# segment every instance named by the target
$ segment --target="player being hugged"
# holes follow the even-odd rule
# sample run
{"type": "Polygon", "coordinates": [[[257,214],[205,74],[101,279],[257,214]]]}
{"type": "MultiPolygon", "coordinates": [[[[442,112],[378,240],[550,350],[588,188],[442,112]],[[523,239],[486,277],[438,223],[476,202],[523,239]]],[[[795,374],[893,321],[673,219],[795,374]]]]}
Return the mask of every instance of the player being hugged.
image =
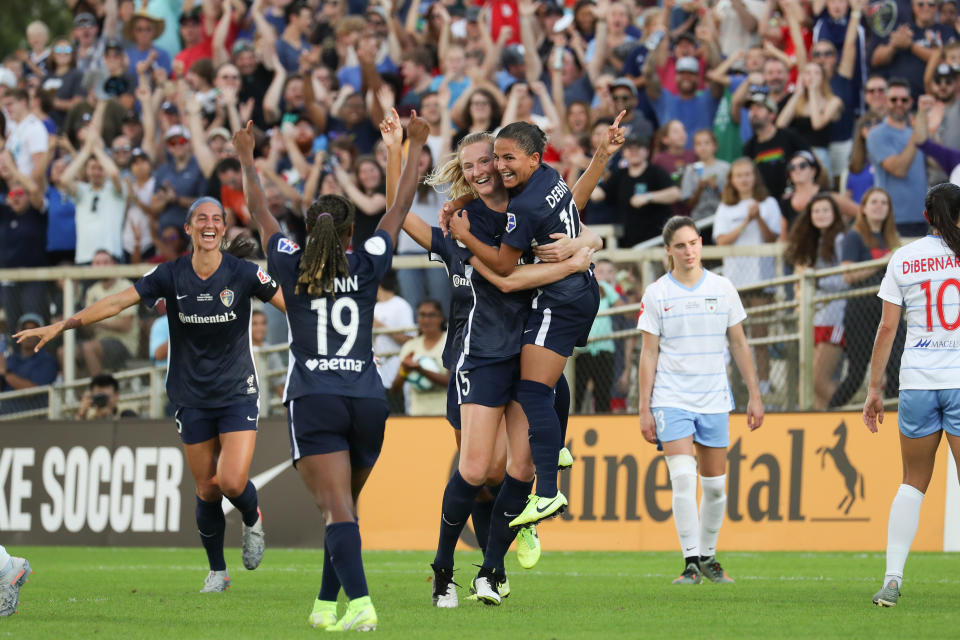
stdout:
{"type": "Polygon", "coordinates": [[[729,441],[729,412],[734,408],[727,375],[725,349],[727,344],[749,392],[746,420],[751,431],[761,427],[764,412],[755,369],[742,325],[746,315],[737,291],[729,280],[704,269],[701,262],[702,240],[692,218],[676,216],[667,221],[662,233],[670,271],[647,287],[642,299],[638,328],[643,333],[638,375],[640,425],[645,439],[663,449],[672,485],[674,518],[684,558],[684,570],[673,584],[701,584],[703,575],[714,582],[733,583],[716,558],[716,545],[726,506],[726,464],[729,441]],[[702,493],[699,516],[696,503],[698,460],[702,493]]]}
{"type": "Polygon", "coordinates": [[[918,524],[922,502],[933,473],[937,449],[944,431],[955,460],[960,464],[960,356],[960,230],[957,226],[960,209],[960,187],[949,182],[931,187],[926,196],[924,214],[932,229],[930,234],[898,249],[890,259],[878,293],[882,301],[882,314],[872,353],[868,391],[862,418],[869,431],[876,433],[884,418],[883,389],[885,371],[900,321],[902,308],[906,309],[907,338],[901,360],[898,420],[903,471],[903,480],[890,507],[885,572],[882,588],[873,596],[873,604],[890,608],[898,603],[904,567],[918,524]]]}
{"type": "Polygon", "coordinates": [[[242,516],[242,558],[245,568],[253,570],[260,564],[264,551],[264,536],[256,488],[247,477],[254,452],[259,410],[259,383],[254,365],[249,330],[251,319],[251,298],[255,297],[284,311],[283,296],[273,278],[259,266],[220,250],[225,231],[225,213],[220,201],[205,196],[195,201],[189,209],[184,227],[193,244],[193,252],[156,267],[127,289],[102,299],[68,319],[49,326],[20,332],[15,336],[20,341],[29,336],[40,336],[36,351],[62,332],[112,317],[142,300],[151,307],[164,298],[170,330],[170,354],[166,387],[169,400],[177,407],[175,417],[187,461],[194,478],[197,493],[196,512],[197,527],[211,567],[201,592],[223,592],[231,585],[224,557],[225,516],[221,504],[225,495],[242,516]]]}
{"type": "MultiPolygon", "coordinates": [[[[554,408],[554,389],[575,346],[584,346],[599,306],[599,289],[589,269],[537,289],[522,335],[520,379],[516,387],[516,396],[528,421],[531,456],[536,472],[536,492],[530,495],[522,512],[510,521],[509,527],[522,527],[560,514],[567,505],[567,499],[557,488],[558,457],[562,446],[560,421],[554,408]]],[[[581,230],[579,213],[570,189],[555,170],[540,162],[547,137],[537,126],[518,121],[503,127],[494,141],[494,159],[504,187],[511,193],[506,213],[506,224],[498,247],[488,245],[471,233],[469,217],[460,212],[450,219],[450,230],[478,259],[498,276],[507,277],[514,271],[523,253],[533,247],[556,242],[555,233],[577,238],[581,230]]],[[[622,144],[622,132],[617,141],[622,144]]]]}
{"type": "Polygon", "coordinates": [[[414,113],[408,126],[411,152],[394,202],[380,221],[375,234],[348,254],[356,208],[347,198],[333,195],[321,196],[306,211],[307,242],[303,249],[283,235],[268,208],[254,167],[252,123],[233,136],[243,171],[244,192],[252,215],[266,241],[268,263],[276,273],[287,300],[287,316],[290,329],[290,364],[284,395],[287,408],[293,462],[317,506],[325,513],[324,560],[321,588],[308,620],[313,627],[335,631],[376,629],[378,622],[365,579],[356,509],[357,498],[381,451],[388,408],[383,385],[374,361],[372,342],[373,316],[378,285],[391,263],[397,236],[415,195],[419,157],[430,127],[414,113]],[[344,616],[337,618],[337,598],[341,585],[350,601],[344,616]]]}

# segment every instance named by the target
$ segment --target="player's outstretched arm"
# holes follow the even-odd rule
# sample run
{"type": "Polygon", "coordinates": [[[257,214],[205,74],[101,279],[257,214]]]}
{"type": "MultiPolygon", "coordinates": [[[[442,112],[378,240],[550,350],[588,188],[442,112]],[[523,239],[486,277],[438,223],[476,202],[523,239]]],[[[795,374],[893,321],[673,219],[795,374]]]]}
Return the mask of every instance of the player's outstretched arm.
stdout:
{"type": "MultiPolygon", "coordinates": [[[[256,171],[253,154],[255,143],[252,130],[253,122],[248,120],[245,128],[240,129],[233,134],[233,141],[242,169],[243,189],[248,209],[260,232],[261,241],[266,247],[266,242],[274,235],[281,232],[279,225],[267,208],[265,196],[256,171]]],[[[281,296],[280,307],[283,304],[281,296]]]]}
{"type": "Polygon", "coordinates": [[[36,353],[48,342],[64,331],[92,324],[104,319],[115,316],[128,307],[138,303],[141,298],[134,286],[130,287],[120,292],[104,298],[77,313],[69,319],[63,320],[54,324],[18,332],[14,336],[18,343],[22,342],[26,337],[39,337],[40,341],[35,348],[36,353]]]}
{"type": "MultiPolygon", "coordinates": [[[[396,199],[397,186],[399,182],[403,163],[402,158],[402,151],[403,129],[397,112],[394,108],[391,114],[380,123],[380,130],[388,155],[386,173],[386,197],[387,207],[391,207],[396,199]]],[[[432,230],[429,224],[416,215],[406,215],[401,228],[416,242],[427,251],[431,251],[432,235],[432,230]]]]}
{"type": "Polygon", "coordinates": [[[764,411],[762,399],[758,384],[758,380],[750,349],[741,322],[731,327],[727,331],[731,354],[744,381],[749,393],[747,412],[748,425],[751,431],[759,428],[762,424],[764,416],[764,411]]]}
{"type": "Polygon", "coordinates": [[[620,121],[625,115],[626,111],[620,111],[613,124],[608,127],[603,143],[599,145],[587,168],[577,181],[572,190],[572,196],[578,210],[582,210],[588,203],[591,195],[602,177],[609,159],[616,154],[625,142],[626,129],[620,126],[620,121]]]}
{"type": "Polygon", "coordinates": [[[429,125],[413,111],[407,130],[409,143],[407,160],[401,176],[396,199],[378,224],[378,230],[383,230],[390,234],[395,246],[403,223],[413,201],[417,186],[419,157],[429,134],[429,125]]]}
{"type": "Polygon", "coordinates": [[[884,375],[899,324],[901,313],[901,307],[884,299],[882,307],[882,316],[877,332],[871,358],[870,373],[867,395],[863,411],[863,421],[870,431],[876,433],[878,429],[878,423],[883,424],[884,412],[882,392],[884,375]]]}
{"type": "Polygon", "coordinates": [[[488,281],[504,293],[509,293],[541,287],[558,281],[572,274],[586,271],[590,266],[592,259],[593,249],[585,246],[567,260],[557,262],[532,264],[519,266],[507,277],[498,276],[481,261],[475,257],[471,257],[470,264],[488,281]]]}

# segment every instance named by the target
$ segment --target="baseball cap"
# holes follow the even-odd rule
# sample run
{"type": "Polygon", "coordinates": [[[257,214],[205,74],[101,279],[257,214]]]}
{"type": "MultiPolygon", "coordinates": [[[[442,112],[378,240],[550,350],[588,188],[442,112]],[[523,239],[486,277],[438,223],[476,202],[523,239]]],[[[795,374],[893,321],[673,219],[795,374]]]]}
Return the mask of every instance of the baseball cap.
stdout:
{"type": "Polygon", "coordinates": [[[934,72],[934,78],[955,77],[958,75],[958,71],[951,66],[945,63],[940,63],[936,68],[934,72]]]}
{"type": "Polygon", "coordinates": [[[775,114],[778,112],[777,104],[772,97],[764,93],[752,93],[748,101],[749,104],[758,104],[764,106],[770,111],[775,114]]]}
{"type": "Polygon", "coordinates": [[[699,62],[695,57],[686,56],[677,60],[675,67],[676,72],[680,72],[699,73],[699,69],[700,67],[699,62]]]}
{"type": "Polygon", "coordinates": [[[171,101],[164,101],[161,105],[161,110],[166,113],[174,115],[178,114],[178,109],[175,103],[171,101]]]}
{"type": "Polygon", "coordinates": [[[120,40],[111,38],[106,40],[104,48],[105,51],[112,50],[118,50],[122,52],[124,49],[124,47],[120,40]]]}
{"type": "Polygon", "coordinates": [[[636,87],[632,81],[625,77],[620,77],[615,80],[610,86],[609,88],[611,92],[616,88],[625,88],[631,91],[634,97],[638,97],[638,92],[636,87]]]}
{"type": "Polygon", "coordinates": [[[641,133],[635,132],[631,132],[626,137],[623,146],[626,147],[646,147],[649,145],[650,141],[649,137],[641,133]]]}
{"type": "Polygon", "coordinates": [[[190,135],[187,129],[180,125],[173,125],[165,131],[164,139],[167,140],[171,138],[178,137],[182,137],[188,140],[190,139],[190,135]]]}
{"type": "Polygon", "coordinates": [[[522,45],[517,44],[513,44],[504,48],[501,57],[501,63],[503,67],[506,67],[524,64],[524,51],[522,45]]]}
{"type": "Polygon", "coordinates": [[[238,38],[234,43],[232,50],[232,53],[235,55],[242,52],[249,51],[255,51],[255,47],[253,41],[245,38],[238,38]]]}
{"type": "Polygon", "coordinates": [[[141,122],[140,118],[135,110],[131,109],[125,112],[121,120],[121,124],[125,124],[132,123],[140,124],[141,122]]]}
{"type": "Polygon", "coordinates": [[[674,37],[673,42],[674,45],[682,40],[686,40],[691,43],[695,45],[698,43],[695,37],[692,33],[686,31],[681,33],[674,37]]]}
{"type": "Polygon", "coordinates": [[[231,138],[230,132],[226,128],[222,127],[217,127],[210,130],[207,135],[207,141],[209,141],[216,137],[221,137],[229,141],[231,138]]]}
{"type": "Polygon", "coordinates": [[[150,158],[142,148],[136,146],[131,152],[131,163],[136,160],[141,159],[151,162],[150,158]]]}
{"type": "Polygon", "coordinates": [[[38,313],[29,312],[20,316],[17,323],[17,329],[23,329],[23,325],[29,322],[33,322],[39,327],[44,325],[43,319],[38,313]]]}
{"type": "Polygon", "coordinates": [[[97,21],[93,14],[87,12],[83,12],[75,16],[73,23],[73,27],[88,27],[97,25],[97,21]]]}
{"type": "Polygon", "coordinates": [[[193,7],[188,11],[182,13],[179,18],[179,23],[182,24],[188,21],[200,21],[202,17],[202,6],[197,6],[193,7]]]}

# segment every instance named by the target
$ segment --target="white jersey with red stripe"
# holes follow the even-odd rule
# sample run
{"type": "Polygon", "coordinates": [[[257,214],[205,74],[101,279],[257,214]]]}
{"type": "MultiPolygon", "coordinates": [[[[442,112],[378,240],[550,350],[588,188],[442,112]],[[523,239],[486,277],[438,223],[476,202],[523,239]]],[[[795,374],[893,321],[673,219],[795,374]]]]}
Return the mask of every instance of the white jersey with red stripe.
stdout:
{"type": "Polygon", "coordinates": [[[647,287],[643,297],[638,329],[659,336],[659,354],[651,401],[651,407],[673,407],[703,414],[730,412],[733,406],[726,365],[727,329],[743,321],[746,315],[736,288],[728,279],[705,270],[700,281],[691,287],[680,284],[669,272],[647,287]]]}
{"type": "Polygon", "coordinates": [[[906,312],[907,336],[900,369],[900,389],[960,389],[960,276],[960,260],[939,236],[927,236],[898,249],[890,260],[878,294],[881,299],[904,307],[906,312]]]}

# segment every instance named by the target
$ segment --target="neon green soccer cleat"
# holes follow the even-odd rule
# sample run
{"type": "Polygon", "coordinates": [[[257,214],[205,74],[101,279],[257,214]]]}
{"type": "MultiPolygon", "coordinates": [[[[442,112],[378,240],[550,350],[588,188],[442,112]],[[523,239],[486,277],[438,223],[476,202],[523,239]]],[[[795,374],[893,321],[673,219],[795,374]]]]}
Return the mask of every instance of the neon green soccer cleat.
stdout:
{"type": "Polygon", "coordinates": [[[529,525],[519,528],[516,539],[517,547],[517,558],[520,565],[525,569],[530,569],[534,567],[540,559],[541,553],[541,548],[535,525],[529,525]]]}
{"type": "Polygon", "coordinates": [[[517,528],[525,525],[536,524],[545,519],[559,515],[565,509],[568,504],[566,497],[562,493],[558,491],[555,497],[543,498],[534,494],[529,497],[528,502],[522,513],[511,521],[508,526],[512,528],[517,528]]]}
{"type": "Polygon", "coordinates": [[[369,596],[366,596],[349,601],[350,602],[344,615],[334,624],[325,628],[326,632],[335,632],[355,630],[356,631],[371,631],[376,630],[378,622],[376,611],[369,596]]]}
{"type": "Polygon", "coordinates": [[[312,628],[321,629],[329,627],[337,623],[337,601],[327,601],[316,599],[314,602],[313,609],[308,620],[312,628]]]}
{"type": "Polygon", "coordinates": [[[572,467],[574,460],[571,453],[567,447],[560,448],[558,459],[558,470],[563,471],[568,470],[572,467]]]}

